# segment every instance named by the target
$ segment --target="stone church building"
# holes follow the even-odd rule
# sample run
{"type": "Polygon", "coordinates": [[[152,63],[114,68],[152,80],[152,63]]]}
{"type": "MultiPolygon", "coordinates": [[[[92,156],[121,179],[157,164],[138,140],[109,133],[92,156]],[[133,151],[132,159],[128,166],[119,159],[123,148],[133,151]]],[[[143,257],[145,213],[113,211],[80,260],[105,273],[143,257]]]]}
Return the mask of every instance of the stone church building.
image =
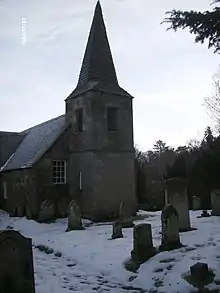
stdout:
{"type": "Polygon", "coordinates": [[[125,201],[129,215],[136,212],[136,206],[134,164],[132,96],[119,86],[100,5],[98,0],[95,11],[77,86],[65,100],[66,110],[65,114],[21,132],[0,132],[0,208],[8,211],[11,216],[26,216],[37,220],[42,202],[47,201],[54,204],[56,212],[56,217],[62,216],[64,211],[68,209],[68,204],[73,198],[77,201],[84,217],[95,220],[111,219],[118,216],[120,202],[125,201]]]}

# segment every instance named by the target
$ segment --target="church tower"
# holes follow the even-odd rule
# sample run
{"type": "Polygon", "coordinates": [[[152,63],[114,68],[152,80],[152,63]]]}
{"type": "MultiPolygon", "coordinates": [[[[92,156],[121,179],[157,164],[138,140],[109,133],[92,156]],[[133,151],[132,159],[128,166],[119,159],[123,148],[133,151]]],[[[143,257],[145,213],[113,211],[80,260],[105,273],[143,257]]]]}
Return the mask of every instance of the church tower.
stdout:
{"type": "Polygon", "coordinates": [[[134,162],[133,127],[132,100],[132,96],[120,87],[118,81],[109,44],[101,8],[99,0],[96,7],[84,56],[77,86],[73,92],[66,98],[66,119],[68,124],[70,124],[70,133],[69,148],[70,152],[69,167],[69,182],[71,198],[75,198],[79,203],[81,207],[83,215],[94,220],[103,220],[117,217],[119,210],[120,204],[123,200],[126,205],[128,214],[133,214],[136,210],[134,162]]]}

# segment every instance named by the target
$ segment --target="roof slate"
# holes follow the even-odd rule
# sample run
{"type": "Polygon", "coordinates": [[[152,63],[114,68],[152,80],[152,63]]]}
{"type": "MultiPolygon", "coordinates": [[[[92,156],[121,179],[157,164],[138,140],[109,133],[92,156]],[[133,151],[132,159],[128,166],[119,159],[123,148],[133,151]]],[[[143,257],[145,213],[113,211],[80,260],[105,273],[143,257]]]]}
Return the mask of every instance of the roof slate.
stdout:
{"type": "Polygon", "coordinates": [[[10,156],[14,153],[18,146],[24,138],[25,136],[25,134],[23,134],[15,132],[10,132],[0,131],[0,167],[4,165],[10,156]]]}
{"type": "Polygon", "coordinates": [[[131,97],[131,95],[129,94],[119,86],[117,77],[112,56],[108,39],[105,25],[102,13],[100,2],[98,0],[96,7],[85,52],[80,73],[78,83],[74,91],[68,96],[66,100],[76,97],[88,91],[93,90],[105,92],[131,97]]]}
{"type": "Polygon", "coordinates": [[[8,160],[6,164],[2,168],[1,172],[12,170],[32,167],[34,163],[36,163],[41,157],[52,145],[56,140],[64,131],[66,129],[65,116],[66,115],[62,115],[38,125],[31,128],[25,131],[20,133],[23,137],[22,141],[14,153],[8,160]]]}

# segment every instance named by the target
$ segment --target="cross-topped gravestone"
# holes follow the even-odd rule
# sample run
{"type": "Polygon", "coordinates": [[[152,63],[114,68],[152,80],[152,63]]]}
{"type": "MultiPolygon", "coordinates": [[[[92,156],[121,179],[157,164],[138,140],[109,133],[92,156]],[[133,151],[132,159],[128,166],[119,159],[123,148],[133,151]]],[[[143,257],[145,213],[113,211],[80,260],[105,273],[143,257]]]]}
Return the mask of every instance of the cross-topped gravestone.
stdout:
{"type": "Polygon", "coordinates": [[[33,262],[32,247],[32,243],[31,239],[25,237],[18,232],[13,230],[2,230],[0,233],[0,293],[35,293],[34,276],[33,262]]]}
{"type": "Polygon", "coordinates": [[[161,243],[160,250],[170,250],[178,248],[182,246],[179,236],[179,235],[178,214],[175,208],[171,205],[166,205],[163,210],[161,215],[162,227],[162,239],[161,243]]]}

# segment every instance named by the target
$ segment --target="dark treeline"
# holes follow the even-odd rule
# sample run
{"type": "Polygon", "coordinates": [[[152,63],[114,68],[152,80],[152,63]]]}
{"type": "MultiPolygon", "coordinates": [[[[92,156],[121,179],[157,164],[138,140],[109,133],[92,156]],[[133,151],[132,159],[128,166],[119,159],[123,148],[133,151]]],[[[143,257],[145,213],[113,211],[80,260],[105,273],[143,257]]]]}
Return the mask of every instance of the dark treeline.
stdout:
{"type": "Polygon", "coordinates": [[[192,141],[184,146],[180,146],[176,149],[166,145],[166,143],[160,140],[155,143],[152,150],[145,152],[147,153],[141,152],[136,149],[135,161],[136,173],[136,190],[139,202],[142,207],[151,210],[161,209],[164,204],[164,199],[163,180],[174,177],[180,177],[187,180],[189,203],[191,207],[192,196],[200,196],[202,203],[202,208],[210,208],[210,194],[211,190],[220,188],[220,136],[214,138],[210,127],[206,128],[202,141],[192,141]]]}
{"type": "MultiPolygon", "coordinates": [[[[180,146],[176,149],[166,145],[166,143],[160,140],[155,143],[152,150],[145,153],[136,150],[135,162],[136,172],[136,192],[140,205],[150,210],[161,209],[164,204],[164,198],[163,181],[168,178],[179,177],[186,179],[188,186],[188,193],[190,208],[192,201],[192,196],[200,196],[203,209],[210,208],[210,196],[211,190],[220,188],[220,172],[220,136],[214,137],[210,128],[206,128],[202,141],[192,141],[188,144],[184,146],[180,146]]],[[[212,9],[203,12],[194,10],[186,11],[175,9],[166,13],[166,17],[163,22],[168,24],[168,29],[176,31],[180,29],[189,29],[189,32],[195,36],[195,42],[203,44],[205,40],[208,41],[208,47],[214,49],[214,53],[220,54],[220,0],[211,1],[212,9]]],[[[205,104],[220,134],[220,72],[218,77],[214,79],[214,94],[205,99],[205,104]]]]}

